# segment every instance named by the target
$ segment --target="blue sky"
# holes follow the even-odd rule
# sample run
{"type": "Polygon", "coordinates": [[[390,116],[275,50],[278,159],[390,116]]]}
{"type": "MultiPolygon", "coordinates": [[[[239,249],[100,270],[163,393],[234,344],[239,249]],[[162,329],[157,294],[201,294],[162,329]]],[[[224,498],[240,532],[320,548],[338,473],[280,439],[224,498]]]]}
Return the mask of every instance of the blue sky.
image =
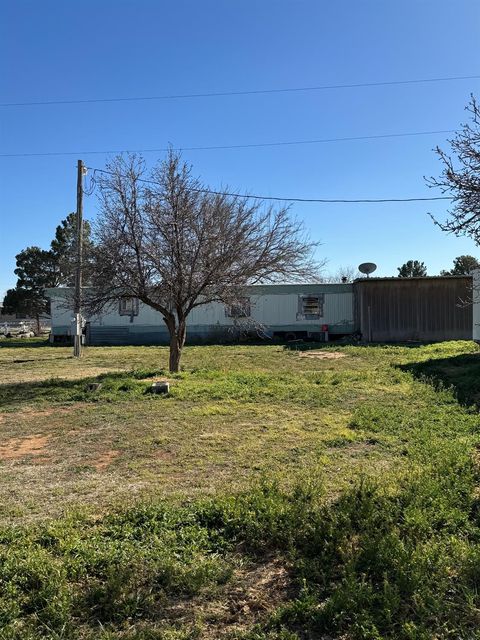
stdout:
{"type": "MultiPolygon", "coordinates": [[[[341,2],[286,0],[215,0],[163,2],[159,0],[84,0],[80,3],[19,0],[0,4],[0,102],[40,101],[233,91],[401,80],[480,74],[480,4],[475,0],[403,0],[399,2],[345,0],[341,2]]],[[[1,107],[0,153],[70,152],[151,148],[240,144],[455,129],[466,117],[464,109],[471,92],[480,95],[480,79],[463,81],[291,93],[140,102],[1,107]]],[[[208,185],[269,195],[318,198],[376,198],[438,195],[427,189],[422,176],[439,173],[441,166],[431,149],[437,144],[445,146],[446,134],[427,136],[278,147],[184,152],[184,156],[208,185]]],[[[295,204],[291,212],[304,221],[313,239],[322,241],[318,256],[329,260],[327,270],[368,260],[378,263],[378,275],[396,275],[396,267],[408,259],[423,259],[432,275],[449,266],[455,256],[464,253],[480,254],[471,240],[447,236],[434,226],[427,213],[442,217],[447,209],[444,203],[349,205],[295,204]]],[[[95,167],[104,167],[108,155],[79,155],[0,158],[0,294],[15,283],[14,257],[24,246],[48,246],[58,222],[75,208],[76,157],[95,167]]],[[[92,196],[85,201],[86,218],[95,218],[96,200],[92,196]]],[[[153,163],[159,154],[146,154],[147,162],[153,163]]]]}

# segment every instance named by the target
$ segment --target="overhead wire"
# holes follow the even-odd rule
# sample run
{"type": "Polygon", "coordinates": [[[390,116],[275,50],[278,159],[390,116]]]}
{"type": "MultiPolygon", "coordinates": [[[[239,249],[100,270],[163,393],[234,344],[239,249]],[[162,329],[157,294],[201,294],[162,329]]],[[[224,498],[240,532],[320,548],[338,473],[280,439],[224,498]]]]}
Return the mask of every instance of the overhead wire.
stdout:
{"type": "MultiPolygon", "coordinates": [[[[421,197],[395,198],[332,199],[322,198],[308,198],[290,197],[270,196],[256,195],[247,193],[243,194],[234,192],[195,188],[188,188],[189,191],[208,194],[259,200],[266,201],[297,202],[302,203],[320,203],[324,204],[337,203],[353,203],[357,204],[366,203],[385,203],[426,201],[449,200],[453,198],[449,196],[421,197]]],[[[120,177],[127,178],[127,176],[103,169],[88,166],[85,168],[94,172],[112,175],[119,175],[120,177]]],[[[138,182],[153,184],[160,184],[152,180],[137,178],[138,182]]]]}
{"type": "Polygon", "coordinates": [[[0,157],[23,157],[83,155],[93,155],[129,153],[164,153],[171,150],[180,152],[187,151],[214,150],[223,150],[247,148],[263,148],[281,146],[307,145],[343,142],[377,140],[393,138],[411,137],[431,135],[438,135],[454,133],[454,129],[443,130],[412,132],[408,132],[362,136],[340,137],[319,139],[269,142],[261,143],[253,143],[225,145],[191,146],[137,149],[109,150],[91,150],[60,152],[38,152],[16,153],[1,153],[0,157]]]}
{"type": "Polygon", "coordinates": [[[478,79],[480,75],[468,75],[466,76],[455,76],[387,81],[321,85],[316,86],[294,87],[250,90],[171,94],[152,96],[97,98],[75,99],[8,102],[0,103],[0,107],[12,107],[83,104],[120,102],[149,101],[170,100],[220,97],[287,93],[346,89],[417,84],[428,83],[434,83],[478,79]]]}

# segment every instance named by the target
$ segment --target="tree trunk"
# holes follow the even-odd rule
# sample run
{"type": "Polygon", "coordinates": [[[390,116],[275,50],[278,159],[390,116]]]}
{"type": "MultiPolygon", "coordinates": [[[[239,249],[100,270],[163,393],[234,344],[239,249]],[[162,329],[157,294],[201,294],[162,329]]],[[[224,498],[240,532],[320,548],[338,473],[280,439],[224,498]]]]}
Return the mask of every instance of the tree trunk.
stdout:
{"type": "Polygon", "coordinates": [[[182,352],[183,347],[185,343],[186,333],[186,326],[185,321],[179,322],[178,327],[175,324],[175,320],[171,321],[165,321],[169,330],[170,336],[169,372],[176,373],[179,371],[182,352]]]}
{"type": "Polygon", "coordinates": [[[36,335],[39,336],[40,336],[41,332],[41,326],[39,314],[36,314],[36,335]]]}

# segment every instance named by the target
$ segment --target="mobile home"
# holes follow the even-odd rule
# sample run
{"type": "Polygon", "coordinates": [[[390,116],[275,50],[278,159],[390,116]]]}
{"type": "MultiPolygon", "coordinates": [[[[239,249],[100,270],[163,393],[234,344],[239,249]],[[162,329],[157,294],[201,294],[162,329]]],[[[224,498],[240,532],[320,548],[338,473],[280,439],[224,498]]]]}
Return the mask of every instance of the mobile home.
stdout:
{"type": "MultiPolygon", "coordinates": [[[[211,303],[195,308],[187,319],[187,342],[218,342],[231,340],[240,331],[256,334],[260,337],[280,338],[290,340],[298,338],[323,339],[326,333],[332,336],[351,334],[354,330],[353,284],[284,284],[278,285],[258,285],[247,288],[241,308],[236,309],[220,303],[211,303]]],[[[85,318],[85,343],[93,345],[136,344],[140,345],[169,343],[168,331],[160,313],[133,298],[123,298],[100,315],[85,318]]],[[[74,332],[73,315],[68,303],[72,291],[65,288],[54,288],[47,291],[51,301],[52,330],[51,342],[69,342],[74,332]]]]}
{"type": "MultiPolygon", "coordinates": [[[[189,316],[187,323],[187,341],[192,342],[224,342],[232,340],[241,333],[249,333],[260,338],[303,339],[323,340],[327,335],[332,338],[356,333],[365,342],[385,342],[432,341],[468,339],[472,337],[480,342],[480,270],[474,273],[474,305],[470,304],[472,297],[472,276],[445,276],[414,278],[373,278],[359,279],[351,284],[306,284],[258,285],[247,288],[241,308],[234,309],[220,303],[213,303],[195,308],[189,316]]],[[[166,326],[160,313],[132,298],[123,298],[99,316],[85,318],[85,342],[92,345],[137,344],[167,344],[169,340],[166,326]]],[[[72,291],[63,287],[47,290],[51,300],[52,342],[70,342],[74,332],[72,311],[68,303],[72,291]]]]}

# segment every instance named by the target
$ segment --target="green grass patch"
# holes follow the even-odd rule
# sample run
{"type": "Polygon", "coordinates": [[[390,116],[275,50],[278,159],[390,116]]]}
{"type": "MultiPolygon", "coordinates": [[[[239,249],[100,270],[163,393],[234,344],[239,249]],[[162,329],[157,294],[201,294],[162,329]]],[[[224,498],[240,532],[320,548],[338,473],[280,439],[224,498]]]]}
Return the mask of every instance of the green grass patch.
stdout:
{"type": "MultiPolygon", "coordinates": [[[[210,600],[223,600],[240,565],[260,563],[264,557],[280,557],[289,566],[287,596],[279,607],[266,611],[239,633],[237,628],[235,638],[288,638],[321,637],[406,639],[417,638],[473,638],[478,628],[480,597],[480,524],[478,502],[474,496],[475,471],[468,455],[451,460],[447,457],[421,473],[404,476],[392,492],[368,480],[360,480],[334,501],[326,501],[322,487],[311,477],[286,492],[275,483],[265,482],[240,495],[198,501],[178,507],[166,502],[146,504],[95,519],[78,516],[27,529],[3,531],[0,536],[0,576],[2,587],[0,616],[3,638],[163,638],[174,632],[193,639],[208,633],[208,621],[201,616],[210,600]],[[175,619],[187,600],[199,608],[175,619]]],[[[229,630],[228,615],[221,622],[224,631],[229,630]]]]}
{"type": "Polygon", "coordinates": [[[161,366],[167,350],[154,348],[89,348],[80,362],[72,360],[70,350],[25,344],[0,350],[0,396],[1,408],[0,479],[4,490],[0,505],[0,640],[159,640],[301,640],[321,638],[349,640],[471,640],[480,636],[480,510],[477,466],[480,426],[477,405],[478,347],[470,342],[414,346],[327,346],[324,351],[341,351],[343,358],[317,359],[277,346],[187,347],[181,373],[170,377],[161,366]],[[153,379],[170,379],[172,391],[165,397],[147,393],[153,379]]]}
{"type": "Polygon", "coordinates": [[[439,390],[446,389],[451,389],[460,403],[467,405],[480,405],[480,354],[476,352],[457,355],[452,357],[434,359],[401,365],[402,370],[410,372],[416,377],[432,384],[439,390]]]}

